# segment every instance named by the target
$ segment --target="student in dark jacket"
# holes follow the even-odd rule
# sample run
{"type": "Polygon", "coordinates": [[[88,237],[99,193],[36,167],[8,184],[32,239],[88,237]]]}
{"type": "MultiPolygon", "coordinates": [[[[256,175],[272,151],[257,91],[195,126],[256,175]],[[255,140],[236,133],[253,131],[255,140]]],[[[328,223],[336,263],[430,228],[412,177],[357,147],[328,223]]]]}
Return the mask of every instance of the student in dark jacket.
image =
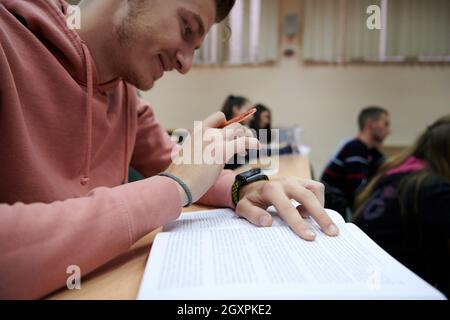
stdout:
{"type": "Polygon", "coordinates": [[[380,172],[357,198],[354,204],[358,207],[355,214],[355,223],[375,241],[395,258],[448,296],[449,292],[450,257],[449,252],[450,226],[450,114],[438,120],[421,135],[413,147],[394,158],[380,168],[380,172]]]}
{"type": "Polygon", "coordinates": [[[338,212],[345,217],[347,208],[352,208],[354,199],[357,193],[362,190],[374,175],[384,160],[379,148],[384,140],[390,133],[389,114],[385,109],[378,107],[367,107],[361,111],[358,118],[358,122],[360,131],[357,137],[347,142],[336,154],[324,170],[321,181],[326,186],[325,197],[325,206],[338,212]]]}

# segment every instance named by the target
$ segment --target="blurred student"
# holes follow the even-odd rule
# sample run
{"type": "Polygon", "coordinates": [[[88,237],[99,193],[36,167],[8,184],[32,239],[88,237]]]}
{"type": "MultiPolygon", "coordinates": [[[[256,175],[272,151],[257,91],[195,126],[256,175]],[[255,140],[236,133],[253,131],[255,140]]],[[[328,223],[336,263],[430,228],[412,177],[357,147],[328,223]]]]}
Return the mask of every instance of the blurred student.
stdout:
{"type": "Polygon", "coordinates": [[[450,218],[450,114],[441,118],[423,132],[413,147],[400,154],[382,166],[379,172],[361,194],[356,199],[355,204],[357,208],[354,222],[376,242],[394,257],[444,293],[448,296],[449,292],[450,267],[449,258],[450,218]]]}
{"type": "Polygon", "coordinates": [[[336,154],[327,166],[321,178],[326,188],[325,193],[325,206],[338,212],[345,217],[347,210],[352,208],[354,199],[356,195],[368,182],[373,177],[384,160],[379,148],[384,140],[390,132],[389,114],[384,108],[372,106],[364,109],[359,113],[358,122],[360,131],[357,137],[347,142],[336,154]]]}
{"type": "MultiPolygon", "coordinates": [[[[253,107],[253,106],[247,98],[242,96],[229,95],[224,102],[221,110],[224,115],[227,121],[233,118],[246,112],[253,107]]],[[[227,163],[224,168],[226,169],[234,170],[248,162],[248,154],[242,155],[235,154],[227,163]]],[[[253,116],[239,123],[242,125],[248,127],[249,124],[253,117],[253,116]]]]}
{"type": "MultiPolygon", "coordinates": [[[[256,104],[255,107],[257,110],[250,122],[249,127],[255,132],[256,136],[266,149],[267,150],[255,150],[251,151],[251,152],[270,156],[272,151],[274,150],[274,146],[270,145],[272,141],[272,126],[271,122],[272,116],[271,110],[263,104],[256,104]]],[[[283,145],[278,145],[278,154],[282,155],[285,154],[289,154],[293,153],[293,147],[288,142],[283,145]]]]}
{"type": "MultiPolygon", "coordinates": [[[[233,118],[246,112],[254,106],[251,103],[246,97],[240,96],[229,95],[226,99],[223,105],[221,110],[224,114],[227,120],[231,120],[233,118]]],[[[243,125],[248,126],[252,118],[251,117],[239,123],[243,125]]]]}
{"type": "Polygon", "coordinates": [[[254,130],[258,139],[261,143],[270,144],[271,140],[271,113],[270,109],[265,106],[261,104],[256,104],[255,107],[257,111],[255,113],[251,119],[249,125],[250,129],[254,130]],[[265,131],[259,131],[261,130],[267,130],[265,131]]]}

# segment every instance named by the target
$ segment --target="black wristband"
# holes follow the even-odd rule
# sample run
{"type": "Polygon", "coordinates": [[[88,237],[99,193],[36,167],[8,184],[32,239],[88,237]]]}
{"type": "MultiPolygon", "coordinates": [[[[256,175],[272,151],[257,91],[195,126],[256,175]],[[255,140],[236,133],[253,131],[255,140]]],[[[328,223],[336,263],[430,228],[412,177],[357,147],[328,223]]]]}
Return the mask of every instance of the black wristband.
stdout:
{"type": "Polygon", "coordinates": [[[188,203],[183,207],[188,207],[192,205],[193,199],[192,194],[188,186],[179,178],[172,174],[165,172],[163,172],[158,174],[159,176],[163,176],[168,177],[174,180],[175,181],[182,187],[186,194],[188,201],[188,203]]]}

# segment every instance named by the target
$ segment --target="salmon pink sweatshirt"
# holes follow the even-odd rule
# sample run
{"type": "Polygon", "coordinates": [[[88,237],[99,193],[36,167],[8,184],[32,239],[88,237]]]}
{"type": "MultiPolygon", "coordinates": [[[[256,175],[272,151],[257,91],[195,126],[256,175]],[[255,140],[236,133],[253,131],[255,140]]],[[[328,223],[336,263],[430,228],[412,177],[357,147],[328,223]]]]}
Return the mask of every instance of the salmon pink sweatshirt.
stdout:
{"type": "MultiPolygon", "coordinates": [[[[119,79],[105,84],[98,83],[95,63],[86,45],[74,30],[67,29],[65,16],[68,5],[61,0],[0,0],[0,299],[38,298],[66,285],[68,266],[77,265],[85,275],[126,250],[142,236],[178,217],[181,211],[181,199],[175,182],[169,178],[155,175],[167,168],[171,160],[170,155],[174,144],[155,117],[153,109],[138,97],[133,86],[119,79]],[[130,164],[147,178],[136,183],[126,183],[130,164]]],[[[230,171],[224,171],[216,183],[199,202],[209,205],[232,207],[231,188],[235,175],[230,171]]]]}

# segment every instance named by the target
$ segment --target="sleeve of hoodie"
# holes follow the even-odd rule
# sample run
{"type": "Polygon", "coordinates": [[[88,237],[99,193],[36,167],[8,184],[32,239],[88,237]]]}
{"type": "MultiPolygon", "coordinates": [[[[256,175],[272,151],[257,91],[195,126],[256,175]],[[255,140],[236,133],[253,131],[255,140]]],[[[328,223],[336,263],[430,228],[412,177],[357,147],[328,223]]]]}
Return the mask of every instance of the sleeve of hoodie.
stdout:
{"type": "MultiPolygon", "coordinates": [[[[154,111],[146,102],[136,96],[138,107],[138,125],[134,151],[131,163],[132,167],[137,170],[146,177],[151,177],[167,169],[170,164],[172,147],[176,146],[168,134],[156,119],[154,111]]],[[[201,204],[219,207],[234,207],[231,197],[231,188],[235,178],[235,172],[228,170],[224,170],[221,174],[216,184],[197,202],[201,204]]]]}
{"type": "Polygon", "coordinates": [[[68,267],[74,265],[80,268],[82,277],[111,259],[128,249],[130,245],[149,232],[178,217],[181,211],[181,205],[176,182],[164,177],[155,176],[145,180],[112,188],[96,188],[83,197],[48,203],[33,203],[27,204],[19,202],[12,204],[0,203],[0,299],[24,299],[39,298],[57,289],[64,287],[69,276],[67,272],[68,267]]]}
{"type": "Polygon", "coordinates": [[[130,245],[152,230],[178,217],[181,205],[176,184],[166,177],[154,177],[139,182],[112,188],[96,188],[84,197],[55,202],[49,204],[39,203],[26,204],[22,203],[9,204],[0,204],[0,299],[19,299],[38,298],[64,286],[69,275],[65,272],[69,266],[75,265],[80,267],[83,276],[128,249],[130,245]],[[151,202],[151,198],[159,200],[151,202]]]}

